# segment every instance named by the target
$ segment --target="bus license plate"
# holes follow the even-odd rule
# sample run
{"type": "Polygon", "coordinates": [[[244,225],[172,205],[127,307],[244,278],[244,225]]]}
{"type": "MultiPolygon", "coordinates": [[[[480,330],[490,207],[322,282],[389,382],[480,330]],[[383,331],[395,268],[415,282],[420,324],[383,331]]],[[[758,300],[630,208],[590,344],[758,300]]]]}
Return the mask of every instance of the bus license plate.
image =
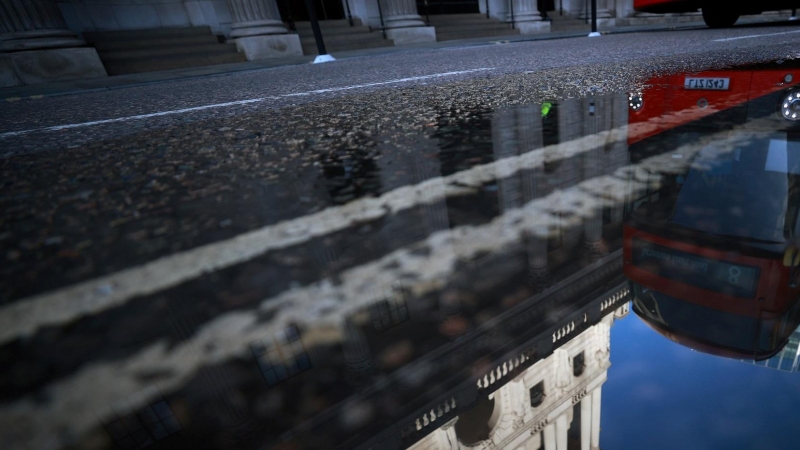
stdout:
{"type": "Polygon", "coordinates": [[[686,77],[684,85],[685,89],[706,90],[729,90],[730,78],[716,78],[686,77]]]}

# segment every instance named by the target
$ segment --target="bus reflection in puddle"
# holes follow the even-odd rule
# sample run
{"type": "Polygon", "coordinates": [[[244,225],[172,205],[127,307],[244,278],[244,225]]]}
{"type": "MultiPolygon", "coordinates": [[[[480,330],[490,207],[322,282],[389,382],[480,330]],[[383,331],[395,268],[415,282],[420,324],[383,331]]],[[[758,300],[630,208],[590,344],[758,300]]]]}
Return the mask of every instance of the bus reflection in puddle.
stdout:
{"type": "MultiPolygon", "coordinates": [[[[792,67],[785,65],[763,68],[678,75],[650,80],[651,90],[629,95],[630,115],[629,142],[632,162],[645,161],[652,155],[670,155],[683,164],[664,165],[640,164],[631,172],[631,187],[625,206],[624,247],[624,271],[630,282],[635,313],[655,331],[680,344],[702,352],[738,359],[761,361],[778,358],[800,325],[800,220],[800,123],[796,113],[800,108],[800,94],[792,67]]],[[[779,361],[768,366],[787,366],[779,361]]],[[[797,370],[793,360],[790,370],[797,370]]]]}

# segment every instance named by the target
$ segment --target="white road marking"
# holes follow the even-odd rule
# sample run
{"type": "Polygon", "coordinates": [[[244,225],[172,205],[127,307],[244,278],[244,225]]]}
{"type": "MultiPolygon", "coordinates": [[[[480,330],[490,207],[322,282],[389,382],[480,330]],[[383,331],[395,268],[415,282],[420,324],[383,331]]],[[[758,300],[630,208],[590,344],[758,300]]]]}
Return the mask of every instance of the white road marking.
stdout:
{"type": "Polygon", "coordinates": [[[494,68],[479,68],[473,69],[402,78],[379,82],[367,83],[355,85],[322,89],[266,97],[213,104],[181,109],[173,110],[94,121],[45,127],[25,130],[0,133],[0,138],[4,138],[40,132],[60,131],[69,129],[82,128],[105,124],[138,120],[205,110],[258,103],[285,98],[343,91],[416,81],[453,76],[491,70],[494,68]]]}
{"type": "Polygon", "coordinates": [[[447,197],[473,192],[473,187],[551,162],[569,158],[626,137],[628,126],[618,128],[532,151],[525,149],[523,154],[502,159],[443,177],[436,177],[414,185],[407,185],[388,192],[376,198],[363,198],[341,206],[331,207],[316,213],[271,225],[239,235],[231,239],[210,244],[154,260],[145,264],[54,291],[14,302],[0,308],[0,343],[35,332],[39,327],[67,322],[88,314],[93,314],[123,304],[133,297],[151,294],[208,273],[250,260],[268,252],[299,244],[346,228],[354,224],[372,220],[420,205],[433,203],[447,197]]]}
{"type": "Polygon", "coordinates": [[[771,33],[751,35],[742,36],[727,38],[713,40],[713,42],[724,42],[745,39],[757,38],[774,36],[790,34],[796,33],[800,33],[800,30],[795,30],[793,31],[782,32],[776,33],[771,33]]]}
{"type": "Polygon", "coordinates": [[[0,442],[10,442],[21,448],[56,448],[58,443],[52,436],[79,436],[97,425],[98,417],[112,405],[122,402],[134,409],[142,407],[159,395],[173,391],[191,379],[201,367],[247,355],[249,343],[271,336],[291,323],[308,330],[342,326],[343,320],[391,292],[400,281],[415,297],[444,288],[463,259],[470,260],[481,254],[519,248],[521,240],[534,236],[545,239],[559,226],[562,230],[580,226],[602,207],[621,207],[629,196],[644,193],[658,175],[640,178],[640,167],[658,173],[674,173],[683,171],[706,145],[728,135],[726,130],[675,150],[582,182],[568,189],[553,192],[494,218],[490,223],[478,226],[468,225],[433,233],[422,242],[396,250],[376,260],[349,269],[338,275],[337,284],[326,278],[307,286],[293,289],[263,300],[258,310],[228,312],[218,316],[198,329],[191,338],[172,346],[163,340],[156,341],[128,358],[116,361],[94,361],[68,377],[51,383],[42,389],[51,401],[41,402],[32,396],[0,406],[0,442]],[[164,373],[168,375],[154,382],[140,378],[142,373],[164,373]],[[13,432],[19,427],[38,431],[27,436],[13,432]],[[261,313],[272,313],[270,321],[263,321],[261,313]],[[671,159],[671,154],[684,154],[684,159],[671,159]],[[427,253],[413,252],[420,248],[429,248],[427,253]]]}

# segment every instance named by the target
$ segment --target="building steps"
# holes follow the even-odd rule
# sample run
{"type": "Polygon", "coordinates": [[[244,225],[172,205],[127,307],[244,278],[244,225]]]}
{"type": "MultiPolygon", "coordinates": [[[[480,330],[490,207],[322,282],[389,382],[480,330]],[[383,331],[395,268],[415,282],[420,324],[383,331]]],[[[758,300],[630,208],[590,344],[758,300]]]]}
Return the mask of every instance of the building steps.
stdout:
{"type": "Polygon", "coordinates": [[[511,28],[511,25],[496,19],[488,18],[483,14],[447,14],[445,15],[432,15],[429,17],[430,25],[436,27],[437,41],[441,41],[473,38],[518,35],[519,31],[511,28]]]}
{"type": "MultiPolygon", "coordinates": [[[[432,26],[436,26],[456,22],[464,24],[473,23],[478,24],[485,23],[488,21],[500,22],[496,19],[487,18],[485,14],[478,13],[476,14],[440,14],[427,16],[427,18],[432,26]]],[[[421,18],[426,19],[426,15],[421,18]]]]}
{"type": "Polygon", "coordinates": [[[110,61],[104,64],[109,75],[117,75],[178,69],[244,62],[247,60],[242,53],[227,53],[215,55],[190,55],[179,57],[158,58],[158,59],[149,58],[145,61],[137,60],[110,61]]]}
{"type": "Polygon", "coordinates": [[[583,19],[567,15],[559,15],[557,11],[555,12],[550,12],[549,17],[551,20],[551,32],[584,31],[588,33],[591,29],[591,24],[589,24],[583,19]]]}
{"type": "MultiPolygon", "coordinates": [[[[324,20],[319,22],[327,52],[343,51],[376,48],[393,46],[394,42],[389,39],[384,39],[380,30],[373,30],[369,27],[362,25],[360,21],[356,19],[352,28],[347,20],[324,20]]],[[[317,47],[310,22],[295,22],[296,33],[300,38],[304,55],[318,55],[317,47]]]]}
{"type": "Polygon", "coordinates": [[[85,32],[84,37],[89,45],[95,47],[109,75],[117,75],[233,63],[246,61],[245,56],[237,51],[236,45],[221,42],[221,38],[212,34],[210,27],[198,27],[168,28],[98,32],[85,32]]]}
{"type": "MultiPolygon", "coordinates": [[[[360,19],[354,18],[352,27],[347,19],[337,20],[319,20],[320,27],[323,32],[337,30],[345,30],[364,26],[360,19]]],[[[311,23],[307,21],[302,21],[298,22],[295,22],[295,26],[298,30],[301,28],[311,30],[311,23]]]]}
{"type": "Polygon", "coordinates": [[[103,51],[104,55],[101,56],[103,61],[111,61],[153,59],[205,55],[229,54],[238,52],[237,48],[235,44],[222,44],[218,42],[210,44],[199,44],[191,46],[168,46],[145,48],[122,49],[111,51],[103,51]]]}
{"type": "Polygon", "coordinates": [[[165,46],[191,46],[207,44],[219,44],[220,40],[217,36],[208,33],[208,35],[175,37],[173,38],[151,38],[123,41],[95,41],[92,45],[99,51],[130,50],[135,49],[158,48],[165,46]]]}
{"type": "Polygon", "coordinates": [[[192,36],[201,36],[211,34],[211,29],[207,26],[199,26],[195,27],[153,28],[149,29],[85,32],[83,33],[84,39],[90,42],[102,41],[106,42],[113,41],[131,41],[140,39],[144,37],[151,38],[168,38],[192,36]]]}

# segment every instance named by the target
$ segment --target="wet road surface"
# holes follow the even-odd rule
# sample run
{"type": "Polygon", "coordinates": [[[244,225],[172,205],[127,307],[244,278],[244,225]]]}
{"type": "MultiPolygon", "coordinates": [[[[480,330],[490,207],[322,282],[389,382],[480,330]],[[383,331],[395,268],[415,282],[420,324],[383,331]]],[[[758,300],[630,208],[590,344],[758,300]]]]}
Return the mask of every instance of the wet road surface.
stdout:
{"type": "Polygon", "coordinates": [[[0,448],[476,448],[794,448],[792,429],[798,415],[798,255],[800,70],[797,27],[778,26],[641,35],[608,36],[598,40],[537,42],[403,54],[311,67],[282,69],[104,92],[4,104],[0,247],[0,448]],[[275,99],[99,124],[89,122],[270,96],[275,99]],[[67,124],[84,124],[61,130],[30,130],[67,124]]]}

